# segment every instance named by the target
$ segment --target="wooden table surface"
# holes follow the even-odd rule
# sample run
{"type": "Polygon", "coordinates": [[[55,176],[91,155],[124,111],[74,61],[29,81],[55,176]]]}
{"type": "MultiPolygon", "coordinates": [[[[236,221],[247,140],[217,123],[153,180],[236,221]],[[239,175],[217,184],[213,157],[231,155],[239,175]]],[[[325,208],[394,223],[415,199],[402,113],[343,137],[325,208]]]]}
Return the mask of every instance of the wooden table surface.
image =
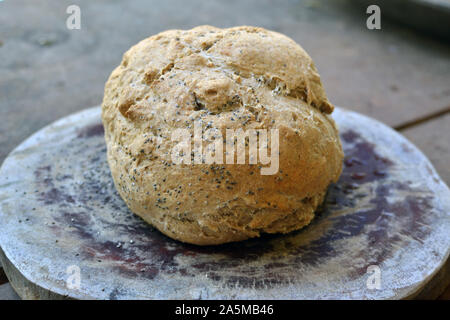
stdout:
{"type": "MultiPolygon", "coordinates": [[[[445,182],[450,183],[450,44],[417,32],[384,18],[382,9],[382,30],[367,30],[365,8],[356,6],[350,0],[332,1],[319,0],[287,1],[252,0],[248,1],[153,1],[137,0],[124,2],[104,0],[96,1],[39,1],[0,1],[0,120],[0,163],[11,150],[32,133],[53,121],[74,112],[101,103],[104,84],[110,72],[120,62],[122,53],[133,44],[150,35],[171,28],[190,28],[203,23],[223,27],[238,25],[255,25],[285,33],[303,46],[315,61],[330,99],[337,105],[363,113],[384,122],[398,130],[419,147],[429,158],[445,182]],[[69,30],[66,26],[66,7],[76,3],[81,9],[81,30],[69,30]]],[[[18,299],[0,268],[0,299],[18,299]]],[[[450,287],[439,298],[450,299],[450,287]]]]}

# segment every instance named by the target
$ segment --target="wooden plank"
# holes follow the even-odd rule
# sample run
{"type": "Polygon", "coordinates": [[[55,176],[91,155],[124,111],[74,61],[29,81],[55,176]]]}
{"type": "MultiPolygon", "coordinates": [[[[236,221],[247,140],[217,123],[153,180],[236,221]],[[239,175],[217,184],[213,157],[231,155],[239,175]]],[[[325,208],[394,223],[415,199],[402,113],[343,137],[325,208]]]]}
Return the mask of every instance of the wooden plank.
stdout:
{"type": "Polygon", "coordinates": [[[406,129],[400,132],[404,135],[420,149],[422,150],[434,165],[438,173],[445,182],[450,186],[450,129],[450,112],[448,114],[413,127],[406,129]]]}
{"type": "Polygon", "coordinates": [[[163,1],[151,3],[140,0],[131,3],[111,2],[100,4],[90,1],[78,1],[82,14],[81,30],[68,30],[65,26],[67,2],[42,1],[39,6],[23,1],[7,1],[1,4],[0,19],[3,23],[0,32],[0,69],[2,76],[0,80],[0,161],[21,141],[41,127],[67,114],[99,103],[102,98],[105,80],[120,60],[123,52],[133,44],[148,36],[169,28],[189,28],[199,24],[226,26],[248,24],[261,26],[287,34],[302,45],[310,54],[316,63],[331,101],[335,103],[369,115],[394,126],[419,118],[450,105],[450,48],[444,44],[417,34],[404,27],[382,20],[382,30],[370,31],[365,28],[366,14],[364,8],[357,8],[349,1],[327,1],[323,0],[296,2],[288,1],[274,3],[268,0],[229,1],[189,2],[188,6],[184,0],[176,0],[168,4],[163,1]],[[173,7],[184,7],[174,14],[173,7]]]}
{"type": "Polygon", "coordinates": [[[0,300],[20,300],[20,298],[9,283],[4,284],[0,285],[0,300]]]}
{"type": "Polygon", "coordinates": [[[434,120],[441,117],[447,115],[445,114],[450,113],[450,106],[436,112],[428,114],[428,115],[421,118],[415,119],[413,120],[394,127],[395,130],[399,131],[403,131],[407,129],[411,128],[415,126],[421,125],[421,124],[431,120],[434,120]]]}

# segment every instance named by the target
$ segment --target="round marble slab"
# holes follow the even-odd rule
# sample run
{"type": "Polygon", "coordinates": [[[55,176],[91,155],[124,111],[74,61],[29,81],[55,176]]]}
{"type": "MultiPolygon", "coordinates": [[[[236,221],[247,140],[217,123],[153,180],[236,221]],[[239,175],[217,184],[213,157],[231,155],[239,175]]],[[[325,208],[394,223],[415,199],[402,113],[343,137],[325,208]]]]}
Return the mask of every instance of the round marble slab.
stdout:
{"type": "Polygon", "coordinates": [[[338,108],[333,115],[339,126],[345,154],[344,171],[338,183],[330,187],[326,200],[313,222],[302,230],[286,235],[274,235],[221,246],[200,247],[181,243],[168,238],[130,212],[115,190],[105,157],[106,150],[100,118],[100,107],[95,107],[64,118],[36,133],[15,149],[4,162],[0,172],[0,257],[10,281],[22,298],[136,299],[396,299],[414,296],[437,274],[449,256],[450,240],[450,192],[423,154],[403,137],[383,124],[359,114],[338,108]]]}

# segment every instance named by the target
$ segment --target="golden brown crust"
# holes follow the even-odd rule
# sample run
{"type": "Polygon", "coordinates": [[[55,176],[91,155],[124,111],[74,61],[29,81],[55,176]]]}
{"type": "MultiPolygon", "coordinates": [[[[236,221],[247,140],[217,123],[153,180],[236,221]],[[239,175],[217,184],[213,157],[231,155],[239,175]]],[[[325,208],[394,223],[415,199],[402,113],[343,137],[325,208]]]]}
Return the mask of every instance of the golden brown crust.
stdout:
{"type": "Polygon", "coordinates": [[[302,48],[286,36],[260,28],[240,27],[221,29],[208,26],[201,26],[188,31],[170,30],[143,40],[125,53],[121,64],[112,73],[105,87],[102,114],[108,151],[108,160],[117,189],[132,211],[170,237],[186,242],[204,245],[237,241],[257,236],[262,232],[287,232],[301,228],[310,222],[318,205],[322,202],[328,185],[338,179],[342,168],[342,150],[335,124],[328,114],[332,112],[333,107],[326,97],[317,72],[311,59],[302,48]],[[226,128],[261,129],[278,128],[280,141],[279,172],[274,175],[261,175],[257,165],[216,164],[174,165],[171,159],[171,133],[177,128],[192,128],[194,119],[199,119],[224,133],[226,128]]]}

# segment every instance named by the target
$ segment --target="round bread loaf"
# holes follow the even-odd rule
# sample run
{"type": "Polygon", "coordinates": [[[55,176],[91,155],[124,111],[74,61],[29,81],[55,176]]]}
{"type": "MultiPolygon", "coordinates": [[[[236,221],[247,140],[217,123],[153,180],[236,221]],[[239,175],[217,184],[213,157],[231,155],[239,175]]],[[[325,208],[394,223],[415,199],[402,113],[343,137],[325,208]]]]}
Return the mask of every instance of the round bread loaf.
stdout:
{"type": "Polygon", "coordinates": [[[285,233],[305,227],[313,218],[315,210],[322,203],[329,185],[338,179],[342,169],[343,152],[335,124],[329,115],[334,110],[326,96],[314,64],[306,52],[289,37],[257,27],[240,27],[221,29],[209,26],[201,26],[190,30],[172,30],[163,32],[141,41],[126,52],[121,63],[111,74],[106,84],[102,106],[102,118],[105,129],[108,161],[117,190],[130,209],[169,237],[185,242],[202,245],[218,244],[256,237],[263,233],[285,233]],[[236,149],[239,141],[233,137],[228,139],[227,129],[246,132],[257,132],[258,146],[274,156],[271,164],[255,161],[250,155],[250,133],[245,139],[245,163],[239,162],[239,149],[230,155],[234,140],[236,149]],[[173,138],[175,133],[189,132],[189,138],[195,139],[195,127],[201,125],[202,140],[199,145],[186,140],[183,146],[192,152],[187,155],[177,151],[181,142],[173,138]],[[273,172],[263,174],[263,168],[274,167],[273,172]],[[214,135],[206,136],[207,129],[214,129],[214,135]],[[224,146],[221,151],[218,143],[223,140],[224,146]],[[261,133],[267,130],[267,140],[261,133]],[[273,144],[277,135],[278,146],[273,144]],[[174,154],[185,160],[180,162],[174,154]]]}

